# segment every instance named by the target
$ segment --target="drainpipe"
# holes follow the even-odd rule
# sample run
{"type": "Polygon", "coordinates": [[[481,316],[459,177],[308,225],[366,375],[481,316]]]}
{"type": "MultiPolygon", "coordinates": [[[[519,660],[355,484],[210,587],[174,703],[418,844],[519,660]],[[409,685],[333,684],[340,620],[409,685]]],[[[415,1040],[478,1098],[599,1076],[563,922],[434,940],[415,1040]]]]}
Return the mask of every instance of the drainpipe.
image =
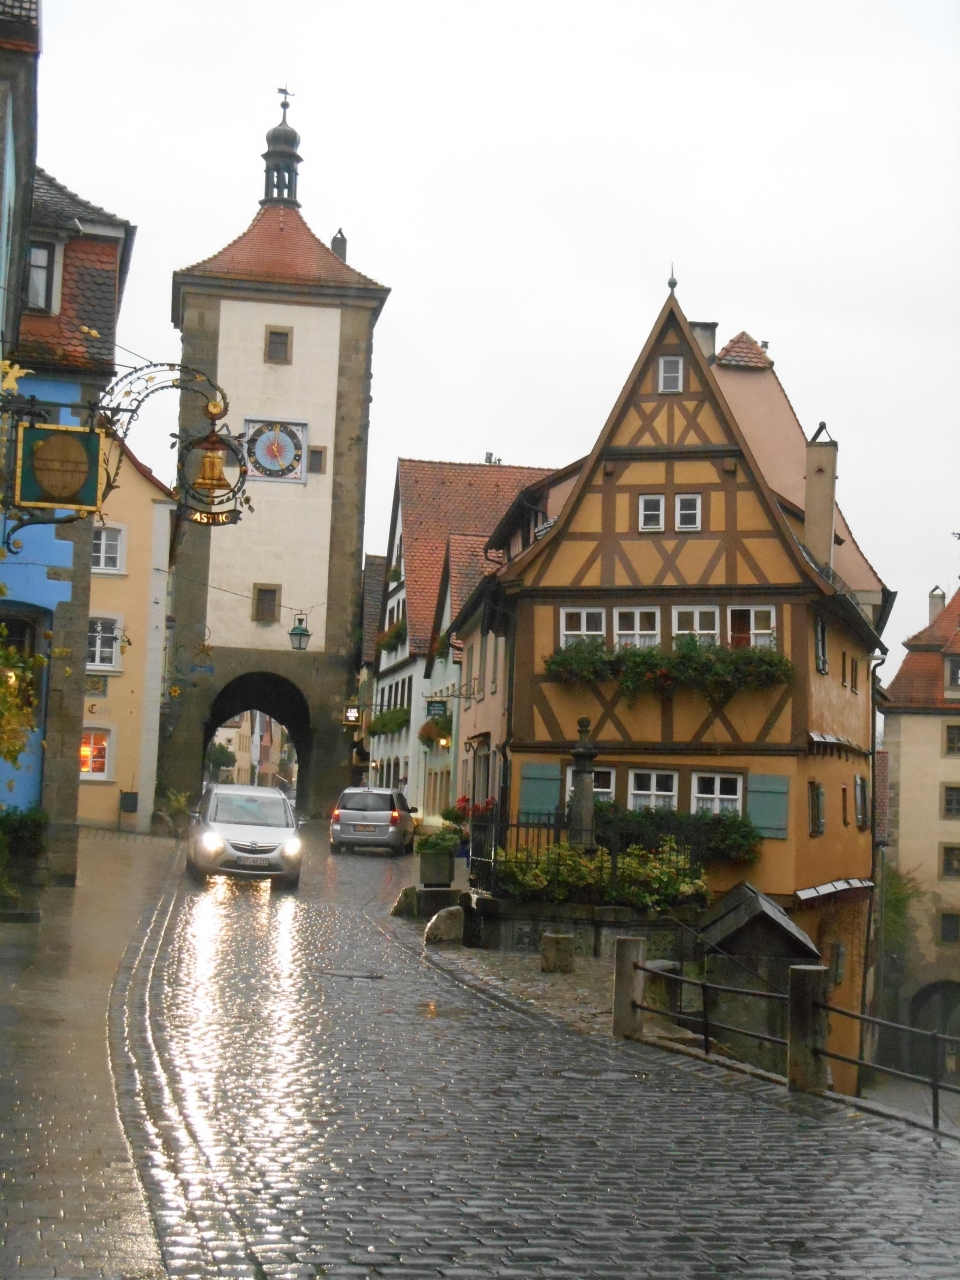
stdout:
{"type": "MultiPolygon", "coordinates": [[[[879,686],[878,671],[886,660],[885,654],[876,662],[871,671],[871,877],[874,885],[869,894],[864,949],[864,960],[861,986],[860,1013],[867,1014],[867,979],[870,967],[872,930],[877,896],[878,870],[880,864],[879,845],[876,838],[877,810],[876,770],[877,728],[877,690],[879,686]]],[[[864,1042],[868,1024],[861,1022],[858,1056],[864,1059],[864,1042]]],[[[878,979],[875,983],[875,994],[883,994],[878,984],[882,972],[882,952],[878,949],[881,966],[878,970],[878,979]]],[[[858,1097],[860,1088],[858,1068],[858,1097]]]]}

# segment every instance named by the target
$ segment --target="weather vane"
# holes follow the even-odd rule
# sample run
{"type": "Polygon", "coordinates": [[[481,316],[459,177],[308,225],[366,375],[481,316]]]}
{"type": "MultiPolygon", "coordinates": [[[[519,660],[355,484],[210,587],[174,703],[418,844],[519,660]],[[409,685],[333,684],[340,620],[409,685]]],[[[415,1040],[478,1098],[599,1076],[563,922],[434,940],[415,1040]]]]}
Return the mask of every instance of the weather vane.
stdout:
{"type": "Polygon", "coordinates": [[[289,97],[296,96],[290,91],[286,87],[275,90],[282,95],[281,107],[285,118],[286,112],[290,105],[288,99],[289,97]]]}

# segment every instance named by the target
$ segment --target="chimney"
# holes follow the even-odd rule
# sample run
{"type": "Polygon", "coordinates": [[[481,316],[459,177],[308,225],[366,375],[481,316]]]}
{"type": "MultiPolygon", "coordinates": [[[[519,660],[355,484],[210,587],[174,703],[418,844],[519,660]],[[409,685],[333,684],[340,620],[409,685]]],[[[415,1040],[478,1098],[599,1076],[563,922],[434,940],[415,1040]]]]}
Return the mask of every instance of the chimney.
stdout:
{"type": "Polygon", "coordinates": [[[804,543],[816,561],[832,568],[833,560],[835,517],[835,496],[838,446],[836,441],[818,438],[826,431],[826,423],[820,423],[817,431],[806,447],[804,543]]]}
{"type": "Polygon", "coordinates": [[[712,365],[715,359],[715,355],[717,322],[705,322],[689,321],[690,328],[708,363],[712,365]]]}
{"type": "Polygon", "coordinates": [[[933,623],[942,612],[945,606],[946,600],[945,592],[939,586],[935,586],[929,593],[929,623],[933,623]]]}
{"type": "Polygon", "coordinates": [[[347,241],[341,228],[340,227],[332,239],[331,244],[331,249],[342,262],[346,263],[347,241]]]}

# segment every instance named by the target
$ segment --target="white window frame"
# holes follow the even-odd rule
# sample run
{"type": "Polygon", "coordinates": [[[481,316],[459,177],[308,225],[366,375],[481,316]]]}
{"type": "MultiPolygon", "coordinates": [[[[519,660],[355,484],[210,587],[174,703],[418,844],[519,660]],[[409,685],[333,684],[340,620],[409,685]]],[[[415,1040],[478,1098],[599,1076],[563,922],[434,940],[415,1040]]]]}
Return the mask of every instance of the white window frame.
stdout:
{"type": "Polygon", "coordinates": [[[99,613],[88,618],[87,651],[86,670],[92,672],[120,671],[121,667],[121,638],[123,634],[122,619],[114,615],[99,613]],[[89,640],[90,626],[95,623],[112,623],[114,630],[114,647],[113,658],[110,663],[92,662],[89,657],[89,640]]]}
{"type": "Polygon", "coordinates": [[[676,811],[678,806],[678,788],[679,774],[675,771],[650,768],[630,768],[629,773],[629,808],[635,812],[647,808],[658,810],[676,811]],[[670,792],[659,789],[658,782],[665,778],[670,778],[672,788],[670,792]],[[649,789],[640,789],[638,781],[642,774],[649,777],[651,785],[649,789]],[[637,804],[638,797],[649,796],[652,804],[637,804]],[[671,803],[656,803],[667,798],[671,803]]]}
{"type": "Polygon", "coordinates": [[[102,525],[96,525],[93,530],[93,539],[95,540],[98,534],[104,534],[112,532],[117,534],[117,566],[113,568],[94,563],[91,556],[91,572],[96,575],[116,577],[126,575],[126,552],[127,534],[125,525],[109,522],[102,525]]]}
{"type": "Polygon", "coordinates": [[[702,531],[702,493],[676,493],[675,498],[675,533],[689,533],[702,531]],[[693,499],[696,503],[696,524],[681,524],[681,501],[693,499]]]}
{"type": "Polygon", "coordinates": [[[660,611],[659,606],[632,606],[625,607],[613,606],[614,645],[616,649],[629,647],[648,648],[658,646],[661,640],[660,611]],[[639,629],[640,614],[653,614],[655,625],[652,631],[639,629]],[[636,625],[630,630],[621,630],[620,626],[622,613],[632,613],[636,625]]]}
{"type": "Polygon", "coordinates": [[[663,532],[665,528],[665,494],[642,494],[638,500],[638,527],[640,533],[649,532],[663,532]],[[647,523],[645,507],[645,503],[656,503],[659,512],[656,523],[647,523]]]}
{"type": "MultiPolygon", "coordinates": [[[[594,792],[595,798],[610,802],[614,800],[616,792],[616,768],[612,766],[603,766],[593,770],[594,792]],[[610,788],[596,788],[596,777],[598,773],[610,774],[610,788]]],[[[574,765],[568,765],[566,772],[566,788],[567,803],[569,803],[573,794],[573,775],[574,765]]]]}
{"type": "Polygon", "coordinates": [[[575,641],[596,638],[606,642],[606,609],[589,606],[577,606],[560,608],[560,647],[564,648],[575,641]],[[600,631],[592,630],[586,630],[586,616],[588,614],[599,614],[601,619],[601,627],[600,631]],[[567,621],[570,614],[579,614],[583,621],[579,630],[568,630],[567,621]]]}
{"type": "Polygon", "coordinates": [[[658,365],[658,393],[663,394],[682,394],[684,377],[684,359],[682,355],[660,355],[658,365]],[[676,378],[678,385],[674,387],[667,387],[665,384],[668,379],[676,378]],[[672,365],[676,361],[676,369],[667,371],[668,363],[672,365]]]}
{"type": "Polygon", "coordinates": [[[750,648],[776,650],[777,626],[776,608],[772,605],[766,605],[754,606],[737,604],[728,606],[727,617],[727,644],[732,647],[733,630],[732,625],[732,615],[735,610],[750,611],[750,648]],[[757,629],[755,615],[759,612],[768,612],[771,616],[772,627],[768,629],[757,629]]]}
{"type": "Polygon", "coordinates": [[[96,773],[79,771],[80,783],[111,783],[115,781],[114,770],[116,739],[116,728],[111,724],[85,722],[82,729],[81,748],[83,744],[83,736],[87,734],[106,734],[105,769],[103,773],[96,773]]]}
{"type": "Polygon", "coordinates": [[[706,604],[673,605],[672,629],[674,642],[682,636],[689,635],[695,636],[701,644],[712,643],[720,644],[720,629],[721,612],[719,606],[706,604]],[[688,611],[694,613],[697,626],[693,631],[680,631],[678,621],[679,613],[688,611]],[[716,625],[716,631],[704,631],[699,629],[700,613],[710,610],[714,613],[716,625]]]}
{"type": "Polygon", "coordinates": [[[691,780],[691,813],[706,813],[735,812],[742,815],[744,787],[743,775],[717,771],[694,771],[691,780]],[[737,789],[736,797],[720,795],[720,781],[735,780],[737,789]],[[713,796],[701,794],[701,781],[705,779],[715,779],[717,784],[713,796]],[[729,804],[723,805],[722,802],[734,799],[735,808],[731,808],[729,804]]]}

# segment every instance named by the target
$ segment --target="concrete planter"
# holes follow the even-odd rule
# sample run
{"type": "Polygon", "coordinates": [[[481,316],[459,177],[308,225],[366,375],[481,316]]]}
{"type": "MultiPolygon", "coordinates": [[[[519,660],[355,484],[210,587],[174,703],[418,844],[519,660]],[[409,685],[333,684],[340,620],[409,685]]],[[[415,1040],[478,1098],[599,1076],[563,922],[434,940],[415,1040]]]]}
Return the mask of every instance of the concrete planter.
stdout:
{"type": "Polygon", "coordinates": [[[435,887],[446,888],[452,884],[454,876],[454,853],[434,853],[419,853],[420,882],[426,887],[435,887]]]}

